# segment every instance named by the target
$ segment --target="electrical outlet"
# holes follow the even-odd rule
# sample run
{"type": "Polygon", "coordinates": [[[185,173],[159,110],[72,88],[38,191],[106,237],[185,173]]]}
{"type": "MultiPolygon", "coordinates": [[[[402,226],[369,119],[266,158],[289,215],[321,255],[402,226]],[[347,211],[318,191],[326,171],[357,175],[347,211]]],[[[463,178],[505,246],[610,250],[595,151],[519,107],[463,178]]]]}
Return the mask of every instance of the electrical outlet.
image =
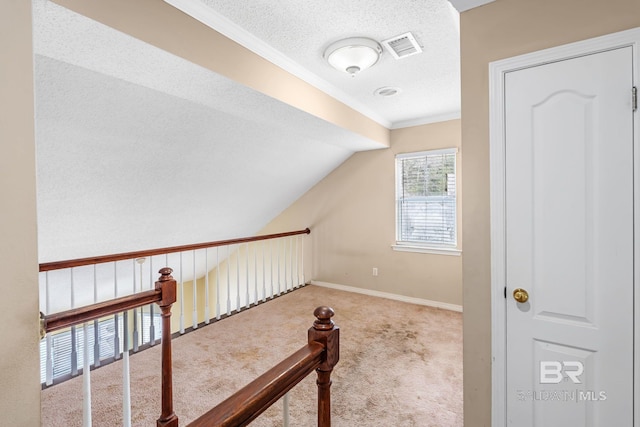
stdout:
{"type": "Polygon", "coordinates": [[[378,276],[378,268],[374,267],[373,270],[372,274],[374,275],[372,276],[378,276]]]}

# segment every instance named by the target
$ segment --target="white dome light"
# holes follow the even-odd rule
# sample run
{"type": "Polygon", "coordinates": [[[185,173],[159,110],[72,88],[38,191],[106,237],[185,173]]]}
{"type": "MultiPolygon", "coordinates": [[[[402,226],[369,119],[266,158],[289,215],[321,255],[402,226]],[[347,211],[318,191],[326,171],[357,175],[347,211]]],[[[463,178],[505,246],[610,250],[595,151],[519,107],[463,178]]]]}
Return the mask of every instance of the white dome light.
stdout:
{"type": "Polygon", "coordinates": [[[378,61],[383,49],[376,41],[366,38],[354,37],[340,40],[331,44],[325,51],[323,57],[332,66],[338,70],[345,72],[354,76],[361,71],[371,67],[378,61]]]}

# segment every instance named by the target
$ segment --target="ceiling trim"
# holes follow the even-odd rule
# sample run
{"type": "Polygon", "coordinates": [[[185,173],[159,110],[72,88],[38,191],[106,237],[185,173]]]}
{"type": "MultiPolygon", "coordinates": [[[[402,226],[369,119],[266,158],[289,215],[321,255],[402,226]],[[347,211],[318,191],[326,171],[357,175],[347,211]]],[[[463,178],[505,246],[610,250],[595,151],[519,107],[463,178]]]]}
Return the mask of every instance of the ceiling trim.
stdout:
{"type": "Polygon", "coordinates": [[[422,125],[453,120],[461,118],[461,112],[458,110],[452,112],[425,117],[414,119],[400,121],[393,123],[390,129],[398,129],[422,125]]]}
{"type": "Polygon", "coordinates": [[[496,0],[449,0],[450,2],[455,8],[460,13],[495,1],[496,0]]]}
{"type": "Polygon", "coordinates": [[[188,0],[163,0],[167,3],[241,45],[293,75],[299,78],[336,99],[374,121],[387,128],[391,128],[392,123],[336,87],[300,65],[284,54],[245,30],[224,16],[198,1],[188,0]]]}

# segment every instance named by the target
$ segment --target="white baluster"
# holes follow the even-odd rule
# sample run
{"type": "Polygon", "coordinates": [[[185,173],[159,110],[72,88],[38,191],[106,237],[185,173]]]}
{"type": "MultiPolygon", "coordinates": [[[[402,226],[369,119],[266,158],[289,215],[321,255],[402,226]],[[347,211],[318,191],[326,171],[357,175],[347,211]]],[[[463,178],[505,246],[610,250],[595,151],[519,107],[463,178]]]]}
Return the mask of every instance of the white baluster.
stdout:
{"type": "MultiPolygon", "coordinates": [[[[149,307],[150,319],[149,334],[150,340],[149,342],[151,346],[155,345],[155,340],[156,342],[155,335],[156,335],[155,330],[155,304],[150,304],[149,307]]],[[[155,289],[154,279],[153,264],[153,255],[148,259],[150,260],[149,267],[149,274],[150,272],[149,281],[150,285],[149,289],[151,290],[155,289]]]]}
{"type": "Polygon", "coordinates": [[[282,292],[285,293],[288,291],[287,270],[287,250],[288,242],[286,236],[280,239],[282,247],[281,249],[282,263],[282,278],[283,288],[282,292]]]}
{"type": "Polygon", "coordinates": [[[91,404],[91,382],[90,378],[89,341],[89,331],[86,321],[83,325],[84,344],[83,365],[83,427],[91,427],[92,423],[91,404]]]}
{"type": "Polygon", "coordinates": [[[209,300],[209,280],[208,257],[208,248],[205,248],[205,325],[210,323],[209,300]]]}
{"type": "Polygon", "coordinates": [[[179,282],[180,294],[180,334],[185,334],[184,325],[184,302],[183,269],[183,254],[184,253],[180,252],[180,284],[179,282]]]}
{"type": "Polygon", "coordinates": [[[131,405],[130,382],[129,346],[129,336],[128,313],[126,310],[123,314],[123,340],[124,338],[123,347],[123,427],[131,427],[131,405]]]}
{"type": "Polygon", "coordinates": [[[227,245],[227,256],[226,260],[227,280],[227,316],[229,316],[231,312],[231,303],[230,282],[230,271],[231,267],[230,262],[230,245],[227,245]]]}
{"type": "Polygon", "coordinates": [[[293,252],[294,248],[293,244],[294,238],[293,236],[289,238],[289,276],[290,290],[294,289],[293,268],[293,252]]]}
{"type": "Polygon", "coordinates": [[[274,295],[274,280],[273,269],[274,271],[273,264],[273,243],[271,240],[269,244],[270,256],[270,298],[273,299],[274,295]]]}
{"type": "Polygon", "coordinates": [[[283,260],[282,265],[282,276],[283,274],[282,282],[284,286],[284,291],[285,293],[289,291],[289,278],[287,274],[289,270],[289,264],[287,264],[288,259],[289,245],[289,237],[282,237],[282,256],[283,260]]]}
{"type": "Polygon", "coordinates": [[[255,305],[257,305],[259,300],[258,287],[258,273],[257,260],[258,244],[257,242],[253,244],[254,250],[254,297],[253,301],[255,305]]]}
{"type": "Polygon", "coordinates": [[[277,273],[278,295],[282,294],[281,293],[281,277],[280,272],[281,274],[280,261],[280,239],[277,239],[277,273]]]}
{"type": "Polygon", "coordinates": [[[283,397],[283,427],[289,427],[289,421],[290,423],[289,417],[290,413],[289,408],[289,392],[287,392],[283,397]]]}
{"type": "MultiPolygon", "coordinates": [[[[93,323],[94,329],[94,366],[99,367],[101,362],[100,359],[100,348],[99,337],[100,339],[99,322],[97,318],[93,323]]],[[[93,267],[94,294],[94,303],[98,303],[98,288],[97,281],[96,264],[94,264],[93,267]]],[[[85,340],[87,337],[85,334],[85,340]]]]}
{"type": "MultiPolygon", "coordinates": [[[[140,323],[139,330],[140,330],[139,337],[135,340],[135,344],[136,348],[133,350],[137,351],[137,347],[140,344],[144,344],[144,312],[142,306],[139,308],[139,325],[140,323]]],[[[143,265],[146,261],[146,258],[142,257],[143,258],[137,258],[136,262],[139,266],[139,274],[140,278],[139,281],[140,285],[139,287],[141,292],[143,289],[143,282],[144,284],[143,275],[143,265]]],[[[138,309],[134,309],[134,317],[136,312],[138,309]]],[[[137,327],[137,321],[136,324],[137,327]]]]}
{"type": "Polygon", "coordinates": [[[216,247],[216,320],[220,320],[221,313],[220,304],[220,268],[219,251],[219,247],[220,246],[216,247]]]}
{"type": "Polygon", "coordinates": [[[75,298],[74,279],[74,269],[72,266],[70,269],[70,308],[75,308],[75,298]]]}
{"type": "Polygon", "coordinates": [[[295,247],[294,251],[295,255],[295,271],[294,288],[298,288],[300,284],[299,275],[299,244],[300,236],[296,234],[295,239],[295,247]]]}
{"type": "Polygon", "coordinates": [[[246,285],[246,308],[250,307],[250,295],[249,288],[250,290],[249,279],[249,244],[247,241],[246,246],[245,263],[246,271],[246,275],[245,279],[246,285]]]}
{"type": "MultiPolygon", "coordinates": [[[[165,267],[168,267],[169,265],[168,257],[168,253],[166,253],[165,256],[165,267]]],[[[154,283],[153,278],[153,276],[151,280],[152,282],[153,283],[154,283]]],[[[161,330],[159,331],[160,335],[162,333],[161,330]]],[[[154,286],[155,288],[155,283],[154,286]]],[[[162,326],[161,327],[162,329],[162,326]]]]}
{"type": "Polygon", "coordinates": [[[291,285],[291,290],[295,289],[296,285],[296,281],[294,277],[295,266],[294,261],[295,246],[294,244],[296,237],[297,236],[293,236],[291,237],[290,238],[290,255],[289,253],[290,261],[290,270],[289,270],[291,285]]]}
{"type": "MultiPolygon", "coordinates": [[[[71,372],[72,376],[78,375],[77,361],[78,355],[77,348],[77,344],[76,327],[72,325],[71,330],[71,372]]],[[[75,301],[74,278],[74,269],[72,268],[70,269],[71,279],[71,308],[75,308],[75,301]]]]}
{"type": "MultiPolygon", "coordinates": [[[[117,312],[114,316],[114,360],[120,359],[120,341],[118,316],[117,312]]],[[[117,262],[114,262],[114,298],[118,298],[118,289],[117,268],[117,262]]]]}
{"type": "Polygon", "coordinates": [[[192,293],[193,293],[192,298],[193,307],[192,314],[192,326],[194,330],[197,329],[198,325],[197,299],[197,284],[196,261],[196,251],[194,250],[192,251],[193,261],[193,279],[192,284],[193,282],[192,293]]]}
{"type": "Polygon", "coordinates": [[[284,285],[284,292],[285,294],[288,290],[287,268],[287,249],[288,243],[287,238],[283,238],[282,243],[283,241],[283,260],[284,264],[283,269],[284,281],[283,279],[284,285]]]}
{"type": "Polygon", "coordinates": [[[238,244],[236,252],[236,291],[237,301],[236,306],[237,312],[240,312],[241,308],[240,291],[240,252],[241,246],[238,244]]]}
{"type": "Polygon", "coordinates": [[[294,290],[297,286],[297,277],[294,275],[297,270],[297,266],[294,264],[297,260],[297,256],[295,251],[297,250],[297,236],[291,237],[291,246],[290,261],[291,263],[290,272],[292,287],[294,290]],[[295,254],[295,260],[293,259],[295,254]]]}
{"type": "MultiPolygon", "coordinates": [[[[46,385],[52,385],[53,381],[53,347],[52,336],[50,333],[46,335],[46,362],[45,360],[46,372],[45,381],[46,385]]],[[[51,309],[50,308],[50,298],[49,275],[48,270],[45,274],[46,305],[46,313],[49,314],[51,309]]]]}
{"type": "MultiPolygon", "coordinates": [[[[133,351],[136,352],[138,351],[138,343],[139,339],[138,330],[138,316],[137,309],[133,309],[133,351]]],[[[133,294],[137,293],[138,289],[137,288],[136,271],[135,266],[136,260],[133,260],[133,265],[132,263],[133,269],[132,271],[133,275],[133,294]]]]}
{"type": "Polygon", "coordinates": [[[266,288],[266,265],[265,261],[266,243],[266,239],[262,244],[262,274],[263,296],[263,302],[266,302],[267,297],[266,288]]]}
{"type": "Polygon", "coordinates": [[[304,285],[306,284],[305,278],[304,259],[304,249],[305,239],[303,236],[301,247],[301,264],[302,276],[302,280],[301,284],[304,285]]]}

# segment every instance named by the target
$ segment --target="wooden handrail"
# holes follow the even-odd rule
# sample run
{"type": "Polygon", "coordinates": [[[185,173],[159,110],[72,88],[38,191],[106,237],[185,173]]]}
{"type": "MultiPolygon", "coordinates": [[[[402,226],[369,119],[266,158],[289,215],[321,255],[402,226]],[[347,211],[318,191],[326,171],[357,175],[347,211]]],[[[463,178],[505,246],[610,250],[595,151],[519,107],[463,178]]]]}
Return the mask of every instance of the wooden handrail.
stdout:
{"type": "Polygon", "coordinates": [[[132,259],[157,255],[201,249],[214,247],[272,239],[310,233],[310,228],[302,230],[280,233],[248,237],[195,244],[170,247],[138,251],[109,255],[43,263],[39,264],[39,271],[42,272],[67,268],[132,259]]]}
{"type": "Polygon", "coordinates": [[[308,344],[303,347],[218,405],[188,425],[188,427],[239,427],[246,426],[291,389],[315,369],[318,375],[318,427],[330,427],[330,375],[333,368],[339,359],[339,328],[330,320],[334,313],[330,307],[318,307],[314,312],[316,320],[308,332],[308,344]]]}
{"type": "Polygon", "coordinates": [[[289,390],[317,368],[323,360],[324,347],[318,343],[312,343],[304,346],[287,358],[219,404],[214,408],[189,424],[188,427],[209,427],[213,426],[226,427],[244,426],[248,424],[279,399],[289,390]]]}
{"type": "Polygon", "coordinates": [[[161,301],[162,297],[162,291],[157,289],[138,293],[103,302],[64,311],[44,316],[44,321],[45,331],[48,333],[93,320],[153,303],[161,301]]]}
{"type": "Polygon", "coordinates": [[[173,410],[172,391],[172,374],[171,329],[170,320],[172,303],[176,302],[176,292],[177,284],[171,275],[173,269],[166,267],[160,270],[161,277],[155,284],[155,289],[79,308],[57,313],[46,315],[41,314],[41,332],[50,332],[74,325],[80,324],[106,316],[157,302],[162,312],[162,339],[161,344],[162,356],[162,410],[161,415],[157,422],[157,427],[178,427],[178,418],[173,410]]]}

